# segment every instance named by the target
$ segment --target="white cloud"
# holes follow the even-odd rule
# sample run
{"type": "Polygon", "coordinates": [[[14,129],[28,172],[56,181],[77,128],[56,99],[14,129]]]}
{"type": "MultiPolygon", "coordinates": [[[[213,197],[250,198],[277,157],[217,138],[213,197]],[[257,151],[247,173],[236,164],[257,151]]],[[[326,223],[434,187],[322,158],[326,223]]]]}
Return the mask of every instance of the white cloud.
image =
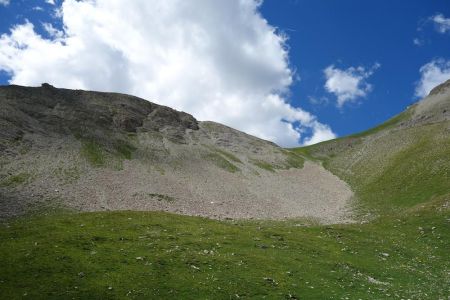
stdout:
{"type": "Polygon", "coordinates": [[[208,0],[123,1],[115,0],[80,1],[65,0],[59,10],[64,26],[62,30],[57,30],[49,25],[43,25],[53,38],[47,40],[36,33],[33,24],[27,23],[12,28],[11,33],[2,35],[0,39],[0,69],[6,70],[11,76],[10,84],[37,85],[45,81],[59,87],[114,91],[132,94],[191,113],[200,120],[212,120],[223,123],[257,136],[274,141],[283,146],[295,146],[302,142],[310,143],[336,137],[329,127],[318,122],[315,116],[288,103],[285,97],[293,80],[293,72],[289,65],[285,36],[267,23],[258,11],[261,0],[212,1],[208,0]],[[312,132],[312,137],[308,139],[302,135],[306,128],[312,132]]]}
{"type": "Polygon", "coordinates": [[[417,84],[416,87],[415,93],[417,97],[423,97],[427,96],[432,89],[438,85],[450,79],[450,60],[436,59],[426,64],[420,68],[421,78],[417,84]]]}
{"type": "Polygon", "coordinates": [[[6,6],[10,4],[10,0],[0,0],[0,5],[6,6]]]}
{"type": "Polygon", "coordinates": [[[431,19],[434,23],[438,32],[442,33],[446,33],[448,30],[450,33],[450,18],[447,18],[445,17],[441,14],[436,14],[435,16],[431,17],[431,19]]]}
{"type": "Polygon", "coordinates": [[[318,143],[324,141],[332,139],[336,137],[334,133],[332,132],[328,126],[318,123],[316,124],[315,125],[315,129],[313,135],[305,140],[304,143],[306,145],[310,145],[318,143]]]}
{"type": "Polygon", "coordinates": [[[42,23],[42,25],[44,29],[49,35],[50,36],[55,39],[55,40],[59,38],[59,39],[64,37],[64,32],[55,28],[51,23],[42,23]]]}
{"type": "Polygon", "coordinates": [[[46,0],[45,2],[51,5],[55,5],[55,3],[56,5],[55,0],[46,0]]]}
{"type": "Polygon", "coordinates": [[[333,65],[326,68],[324,72],[326,78],[325,89],[330,93],[334,94],[337,98],[337,106],[341,107],[348,102],[354,102],[356,99],[364,97],[372,90],[372,85],[366,82],[366,79],[370,77],[376,69],[380,68],[380,64],[376,63],[371,69],[367,69],[361,66],[357,67],[351,67],[345,70],[337,68],[333,65]]]}

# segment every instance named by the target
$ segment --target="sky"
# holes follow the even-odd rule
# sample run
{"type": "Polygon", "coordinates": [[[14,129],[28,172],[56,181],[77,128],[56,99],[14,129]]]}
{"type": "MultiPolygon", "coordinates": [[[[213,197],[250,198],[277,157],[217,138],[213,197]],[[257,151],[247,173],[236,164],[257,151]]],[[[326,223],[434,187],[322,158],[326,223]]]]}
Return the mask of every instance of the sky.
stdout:
{"type": "Polygon", "coordinates": [[[366,0],[282,0],[216,0],[137,0],[131,1],[109,0],[0,0],[0,85],[12,84],[38,86],[45,81],[57,87],[128,93],[193,114],[197,119],[216,121],[287,147],[307,145],[369,129],[397,114],[426,95],[436,85],[450,78],[450,0],[366,0]]]}

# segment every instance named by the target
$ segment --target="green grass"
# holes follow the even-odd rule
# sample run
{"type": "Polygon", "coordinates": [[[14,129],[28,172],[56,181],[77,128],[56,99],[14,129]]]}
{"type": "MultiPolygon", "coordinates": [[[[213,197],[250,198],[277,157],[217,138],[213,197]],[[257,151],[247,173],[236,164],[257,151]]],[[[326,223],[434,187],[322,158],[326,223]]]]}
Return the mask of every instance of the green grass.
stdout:
{"type": "Polygon", "coordinates": [[[263,160],[257,159],[249,159],[250,162],[254,165],[261,169],[271,172],[275,172],[277,170],[284,170],[292,168],[303,168],[304,164],[304,158],[300,155],[293,151],[287,150],[283,150],[283,153],[286,157],[285,162],[283,163],[276,164],[267,162],[263,160]]]}
{"type": "Polygon", "coordinates": [[[231,153],[227,151],[210,145],[204,144],[203,145],[204,147],[215,154],[217,154],[223,156],[225,159],[233,162],[242,164],[242,162],[238,157],[231,153]]]}
{"type": "Polygon", "coordinates": [[[267,162],[261,160],[251,159],[250,158],[250,162],[261,169],[263,169],[270,172],[275,172],[275,166],[267,162]]]}
{"type": "Polygon", "coordinates": [[[9,176],[1,181],[0,182],[0,187],[16,187],[21,185],[27,182],[31,177],[31,175],[27,173],[20,173],[18,174],[9,176]]]}
{"type": "Polygon", "coordinates": [[[71,214],[64,213],[22,218],[0,227],[0,299],[18,299],[26,295],[31,299],[206,299],[343,299],[347,296],[351,299],[444,299],[450,294],[448,250],[450,246],[449,213],[440,201],[436,205],[418,209],[394,218],[383,218],[365,225],[299,226],[296,221],[278,222],[225,222],[161,213],[131,212],[114,212],[71,214]]]}
{"type": "Polygon", "coordinates": [[[400,207],[410,207],[419,203],[425,202],[434,196],[439,196],[450,192],[450,137],[441,140],[432,135],[425,134],[417,136],[414,143],[397,152],[389,158],[388,162],[384,167],[383,173],[374,177],[364,185],[361,194],[364,199],[371,202],[372,206],[378,207],[383,206],[384,202],[392,203],[400,207]]]}
{"type": "Polygon", "coordinates": [[[92,140],[82,140],[81,154],[92,166],[97,167],[101,167],[105,165],[106,159],[105,151],[103,148],[103,146],[96,142],[92,140]]]}
{"type": "Polygon", "coordinates": [[[287,156],[285,168],[286,167],[287,169],[292,168],[303,168],[305,159],[300,155],[296,153],[293,151],[289,151],[285,150],[284,153],[287,156]]]}
{"type": "Polygon", "coordinates": [[[97,167],[103,167],[108,166],[114,169],[119,170],[123,170],[123,160],[127,160],[132,159],[133,152],[137,149],[135,147],[126,141],[120,140],[115,141],[111,147],[108,147],[95,141],[95,140],[85,138],[81,138],[82,147],[81,148],[81,156],[85,158],[92,166],[97,167]]]}
{"type": "Polygon", "coordinates": [[[226,158],[234,162],[241,163],[243,162],[237,157],[233,154],[224,150],[216,148],[215,147],[215,151],[222,155],[226,158]]]}
{"type": "Polygon", "coordinates": [[[232,163],[219,154],[212,152],[211,152],[204,155],[203,158],[212,162],[217,166],[229,172],[234,173],[240,171],[240,169],[232,163]]]}
{"type": "Polygon", "coordinates": [[[120,140],[116,143],[115,149],[116,147],[116,151],[120,158],[125,159],[132,159],[132,154],[136,149],[137,148],[124,141],[120,140]]]}

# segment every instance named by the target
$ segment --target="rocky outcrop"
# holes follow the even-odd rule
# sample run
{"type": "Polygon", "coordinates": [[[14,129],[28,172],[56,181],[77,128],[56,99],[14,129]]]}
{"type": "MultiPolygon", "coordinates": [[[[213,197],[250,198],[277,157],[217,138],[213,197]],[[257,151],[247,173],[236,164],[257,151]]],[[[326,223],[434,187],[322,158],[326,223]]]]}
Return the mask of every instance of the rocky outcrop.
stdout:
{"type": "Polygon", "coordinates": [[[1,141],[11,141],[19,139],[27,132],[31,133],[38,132],[49,135],[57,134],[62,135],[73,133],[80,135],[102,140],[107,139],[111,132],[118,133],[127,133],[141,131],[152,131],[161,132],[172,138],[172,140],[182,142],[185,134],[186,129],[198,130],[198,122],[191,115],[149,102],[139,98],[121,94],[112,93],[88,92],[77,90],[58,89],[48,84],[44,84],[40,87],[5,86],[0,88],[0,103],[2,108],[1,123],[2,129],[0,135],[1,141]]]}
{"type": "Polygon", "coordinates": [[[429,94],[430,96],[434,95],[437,95],[443,93],[448,89],[450,88],[450,79],[432,89],[429,94]]]}

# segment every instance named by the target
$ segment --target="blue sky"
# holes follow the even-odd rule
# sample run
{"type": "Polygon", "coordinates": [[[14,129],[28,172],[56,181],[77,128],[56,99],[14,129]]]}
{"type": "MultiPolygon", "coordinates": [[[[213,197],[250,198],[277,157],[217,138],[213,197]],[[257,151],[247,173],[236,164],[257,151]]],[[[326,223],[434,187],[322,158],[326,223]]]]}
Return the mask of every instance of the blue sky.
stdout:
{"type": "Polygon", "coordinates": [[[304,108],[315,113],[322,120],[329,123],[339,135],[346,135],[372,127],[402,111],[409,105],[418,100],[415,96],[415,84],[420,78],[419,68],[435,58],[450,59],[450,32],[443,34],[438,32],[429,18],[439,13],[450,18],[450,1],[445,0],[371,1],[347,0],[336,1],[330,0],[313,1],[309,0],[290,0],[284,1],[266,0],[262,8],[262,13],[270,23],[285,31],[289,35],[290,59],[292,65],[296,66],[301,80],[292,87],[293,101],[301,101],[304,108]],[[368,80],[373,86],[373,91],[355,104],[347,105],[341,110],[332,104],[318,106],[310,103],[307,98],[311,96],[318,98],[323,97],[333,98],[323,90],[324,76],[322,70],[331,64],[345,68],[352,66],[369,66],[377,62],[382,65],[368,80]],[[418,46],[414,44],[414,39],[419,39],[424,45],[418,46]]]}
{"type": "Polygon", "coordinates": [[[200,119],[211,119],[287,146],[311,143],[368,129],[399,113],[419,98],[417,88],[450,77],[450,0],[371,1],[349,0],[265,0],[261,6],[254,0],[211,2],[201,0],[182,5],[175,0],[164,1],[166,6],[160,7],[158,1],[138,1],[124,8],[116,0],[104,5],[74,1],[14,0],[0,2],[0,32],[2,36],[0,47],[0,84],[13,83],[36,86],[43,80],[59,87],[80,88],[130,93],[189,112],[200,119]],[[346,90],[344,79],[356,78],[356,90],[346,90]],[[151,45],[138,46],[143,42],[135,36],[148,36],[151,45]],[[11,30],[25,24],[32,24],[33,28],[24,26],[13,35],[11,30]],[[110,23],[113,18],[121,19],[117,24],[110,23]],[[188,37],[176,40],[169,35],[188,37]],[[338,104],[339,92],[342,102],[338,104]],[[165,12],[152,14],[157,10],[165,12]]]}

